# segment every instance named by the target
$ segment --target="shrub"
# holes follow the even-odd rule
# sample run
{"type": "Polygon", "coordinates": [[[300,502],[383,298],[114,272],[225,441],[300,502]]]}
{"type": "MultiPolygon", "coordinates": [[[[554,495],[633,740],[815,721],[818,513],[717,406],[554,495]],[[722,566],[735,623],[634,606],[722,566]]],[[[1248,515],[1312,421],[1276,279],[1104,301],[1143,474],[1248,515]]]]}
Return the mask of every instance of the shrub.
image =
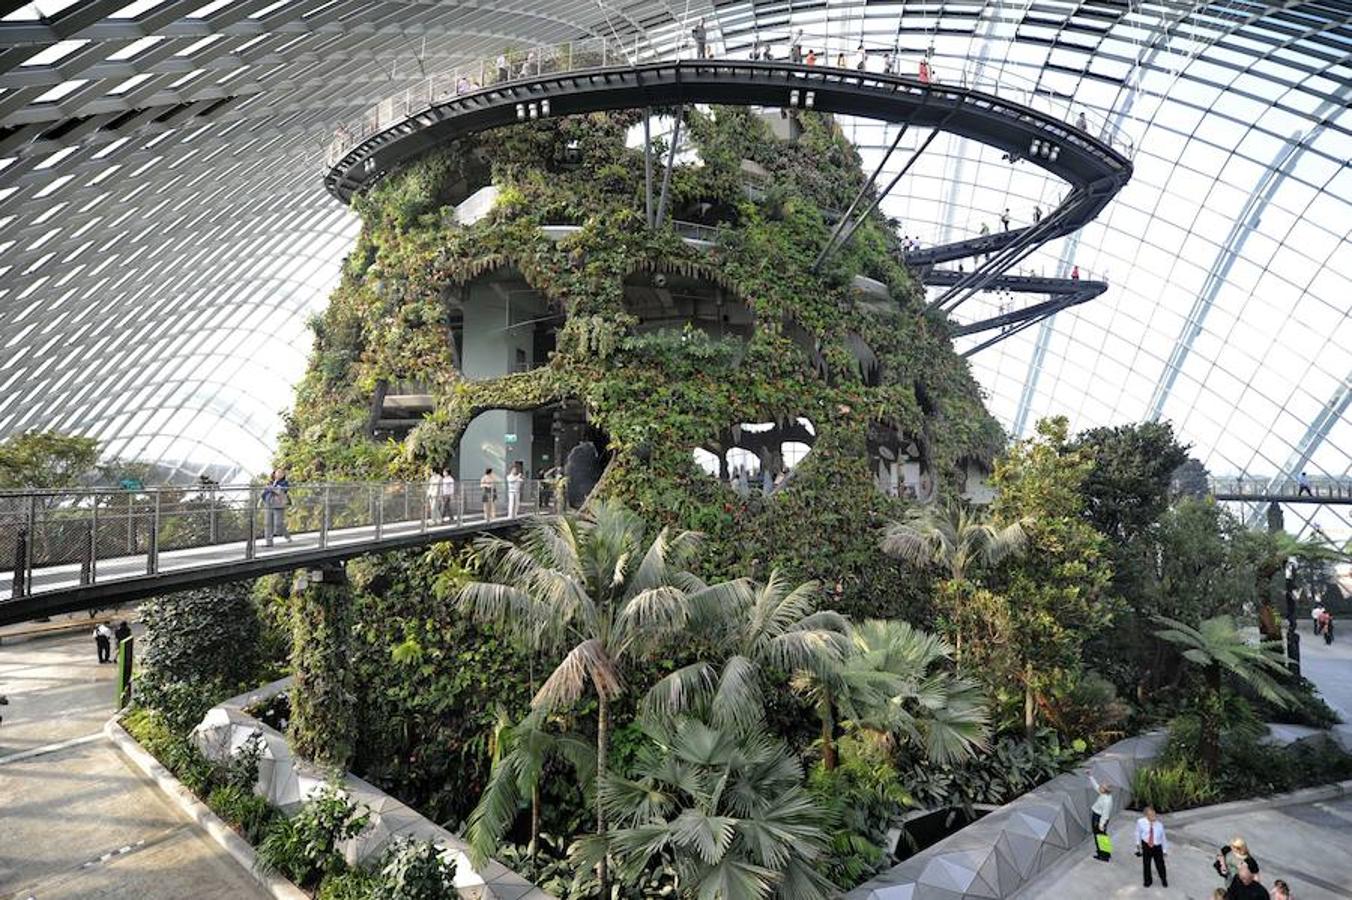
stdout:
{"type": "Polygon", "coordinates": [[[1152,806],[1161,814],[1214,802],[1221,794],[1208,772],[1192,763],[1178,761],[1154,767],[1137,769],[1133,775],[1131,787],[1135,804],[1139,807],[1152,806]]]}
{"type": "Polygon", "coordinates": [[[234,785],[223,785],[212,790],[206,799],[207,805],[221,818],[238,829],[241,835],[251,844],[256,844],[267,832],[280,813],[268,804],[266,799],[234,785]]]}
{"type": "Polygon", "coordinates": [[[274,821],[257,847],[259,864],[266,871],[277,871],[302,887],[315,886],[323,876],[342,872],[346,863],[336,850],[339,844],[356,836],[367,826],[369,815],[331,785],[327,785],[302,805],[296,816],[290,820],[281,818],[274,821]]]}
{"type": "Polygon", "coordinates": [[[215,770],[213,765],[188,739],[186,733],[173,729],[165,717],[155,711],[143,708],[135,710],[126,716],[122,723],[127,732],[190,790],[199,797],[209,792],[215,770]]]}
{"type": "Polygon", "coordinates": [[[316,900],[371,900],[377,887],[377,876],[363,869],[347,869],[349,870],[327,876],[322,881],[316,894],[316,900]]]}
{"type": "Polygon", "coordinates": [[[385,853],[372,896],[376,900],[439,900],[454,895],[455,864],[433,842],[419,842],[407,839],[398,839],[385,853]]]}
{"type": "Polygon", "coordinates": [[[234,584],[172,594],[148,600],[140,607],[148,645],[142,657],[143,669],[137,685],[138,701],[162,712],[175,730],[185,731],[198,722],[212,704],[256,680],[261,669],[259,620],[247,585],[234,584]]]}

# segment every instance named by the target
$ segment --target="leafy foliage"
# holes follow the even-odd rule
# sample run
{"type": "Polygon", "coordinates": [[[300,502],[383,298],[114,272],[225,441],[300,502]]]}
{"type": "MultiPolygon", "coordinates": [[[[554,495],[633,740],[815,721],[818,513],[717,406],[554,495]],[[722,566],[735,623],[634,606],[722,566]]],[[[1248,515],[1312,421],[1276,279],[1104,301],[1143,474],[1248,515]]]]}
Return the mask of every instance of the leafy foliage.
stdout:
{"type": "Polygon", "coordinates": [[[416,841],[409,839],[397,839],[387,850],[380,866],[375,888],[372,892],[372,900],[439,900],[454,895],[455,862],[434,843],[416,841]]]}
{"type": "Polygon", "coordinates": [[[66,435],[53,431],[30,431],[10,436],[0,443],[0,489],[48,489],[69,487],[78,483],[79,478],[93,469],[98,459],[100,443],[94,438],[66,435]]]}
{"type": "Polygon", "coordinates": [[[256,683],[263,673],[259,619],[247,586],[231,584],[150,598],[141,605],[141,617],[146,633],[146,645],[136,692],[140,702],[163,713],[173,728],[184,732],[196,724],[213,704],[256,683]]]}
{"type": "Polygon", "coordinates": [[[326,785],[304,802],[294,818],[277,818],[257,847],[259,863],[265,870],[277,871],[302,887],[317,885],[323,876],[343,872],[347,866],[337,849],[341,843],[357,836],[369,823],[369,815],[331,785],[326,785]]]}
{"type": "Polygon", "coordinates": [[[606,835],[582,840],[575,851],[586,861],[599,860],[607,850],[615,856],[619,873],[626,878],[637,878],[655,858],[669,852],[675,869],[677,895],[684,897],[720,897],[729,900],[757,900],[766,896],[811,898],[832,896],[832,888],[813,866],[827,845],[825,814],[802,784],[801,766],[783,743],[757,729],[741,733],[683,716],[669,724],[644,723],[644,729],[653,743],[639,755],[636,778],[609,775],[600,782],[600,800],[616,827],[606,835]]]}
{"type": "Polygon", "coordinates": [[[352,629],[352,595],[348,584],[322,581],[292,593],[293,613],[292,668],[295,680],[291,700],[290,740],[294,751],[307,758],[345,770],[353,752],[356,719],[352,669],[349,664],[352,629]]]}

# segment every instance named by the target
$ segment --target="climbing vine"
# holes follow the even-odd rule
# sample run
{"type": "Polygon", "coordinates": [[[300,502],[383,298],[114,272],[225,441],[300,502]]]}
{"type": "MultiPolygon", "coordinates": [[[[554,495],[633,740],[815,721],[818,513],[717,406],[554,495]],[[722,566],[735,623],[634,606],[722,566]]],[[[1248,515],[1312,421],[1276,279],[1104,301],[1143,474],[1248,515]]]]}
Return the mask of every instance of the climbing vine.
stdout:
{"type": "Polygon", "coordinates": [[[671,177],[671,210],[703,212],[717,239],[695,246],[670,225],[650,230],[644,223],[643,153],[625,139],[638,117],[632,112],[565,117],[509,127],[438,149],[383,180],[353,203],[365,224],[327,311],[314,322],[315,347],[282,443],[293,476],[422,477],[429,465],[447,462],[473,416],[488,409],[526,410],[562,401],[578,404],[610,440],[610,464],[598,490],[624,500],[653,521],[697,528],[709,534],[708,573],[762,574],[775,564],[832,586],[839,608],[870,614],[894,612],[915,579],[877,560],[876,528],[904,504],[876,489],[866,450],[869,428],[881,424],[922,441],[942,490],[952,490],[958,470],[972,459],[988,465],[1002,439],[963,360],[954,353],[943,322],[921,313],[919,288],[899,261],[893,227],[876,212],[818,272],[811,265],[836,220],[865,181],[856,152],[830,118],[801,113],[795,142],[776,139],[765,121],[745,108],[685,111],[687,131],[700,161],[678,164],[671,177]],[[474,279],[509,267],[566,316],[548,365],[527,373],[471,382],[457,371],[447,323],[449,297],[474,279]],[[625,310],[625,277],[650,272],[676,273],[720,286],[750,308],[756,323],[744,347],[729,349],[699,333],[635,334],[636,319],[625,310]],[[813,422],[817,442],[783,489],[768,497],[742,497],[700,471],[691,454],[740,422],[793,421],[800,416],[813,422]],[[415,381],[431,390],[435,408],[405,439],[376,442],[367,436],[373,391],[380,382],[415,381]],[[499,190],[492,213],[468,227],[456,223],[454,204],[489,179],[499,190]],[[855,286],[858,275],[883,283],[890,299],[866,299],[855,286]],[[858,356],[862,345],[877,359],[871,379],[858,356]],[[546,225],[577,226],[562,238],[545,233],[546,225]]]}

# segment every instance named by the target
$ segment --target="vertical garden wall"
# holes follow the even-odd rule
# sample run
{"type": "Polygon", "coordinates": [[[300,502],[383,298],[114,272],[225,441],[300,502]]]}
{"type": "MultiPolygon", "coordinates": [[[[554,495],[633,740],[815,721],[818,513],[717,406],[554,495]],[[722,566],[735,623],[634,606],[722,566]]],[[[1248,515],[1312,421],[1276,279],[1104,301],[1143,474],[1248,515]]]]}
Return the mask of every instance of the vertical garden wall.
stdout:
{"type": "MultiPolygon", "coordinates": [[[[577,411],[608,444],[598,494],[624,501],[651,521],[699,529],[709,535],[708,574],[764,575],[774,564],[831,585],[838,609],[865,614],[894,613],[912,588],[876,557],[876,530],[905,504],[878,489],[870,435],[890,434],[924,458],[927,483],[952,493],[968,465],[988,466],[1002,439],[963,360],[954,353],[943,321],[921,313],[919,289],[899,262],[891,226],[875,214],[819,272],[811,268],[837,217],[864,182],[856,153],[830,119],[806,113],[793,122],[797,140],[778,140],[765,119],[744,109],[682,112],[691,148],[671,172],[670,215],[661,229],[646,228],[642,149],[627,145],[636,112],[568,117],[508,128],[438,150],[385,179],[354,203],[365,224],[327,311],[314,322],[315,348],[285,434],[283,454],[295,477],[419,477],[456,459],[468,423],[487,409],[529,410],[560,404],[577,411]],[[510,270],[558,316],[552,354],[537,368],[497,378],[469,379],[458,369],[457,308],[477,280],[510,270]],[[811,452],[773,496],[741,496],[696,466],[691,451],[726,452],[729,430],[741,423],[794,421],[809,420],[816,433],[811,452]],[[755,326],[724,338],[696,326],[652,328],[636,316],[625,284],[663,285],[667,278],[700,283],[748,308],[755,326]],[[392,438],[371,438],[372,400],[379,385],[417,383],[432,394],[431,411],[410,431],[392,438]],[[490,180],[498,192],[492,212],[469,227],[458,224],[454,205],[490,180]],[[672,219],[712,226],[699,244],[684,240],[672,219]],[[889,300],[859,293],[853,279],[861,275],[886,285],[889,300]]],[[[658,146],[656,184],[660,186],[664,156],[658,146]]]]}

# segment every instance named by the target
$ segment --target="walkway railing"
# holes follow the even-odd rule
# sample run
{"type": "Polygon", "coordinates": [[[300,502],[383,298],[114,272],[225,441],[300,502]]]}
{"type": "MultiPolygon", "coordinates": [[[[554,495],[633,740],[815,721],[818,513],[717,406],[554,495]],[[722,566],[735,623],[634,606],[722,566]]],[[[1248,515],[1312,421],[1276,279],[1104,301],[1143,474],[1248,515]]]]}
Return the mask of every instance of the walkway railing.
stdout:
{"type": "MultiPolygon", "coordinates": [[[[357,120],[338,125],[327,144],[323,168],[330,169],[357,144],[444,101],[511,82],[549,75],[636,65],[694,56],[693,48],[682,41],[683,54],[662,51],[640,38],[626,42],[605,38],[591,39],[516,49],[431,74],[400,92],[384,99],[357,120]]],[[[865,57],[863,69],[859,68],[857,46],[842,54],[822,53],[811,68],[890,76],[942,86],[955,86],[998,95],[1058,119],[1113,147],[1128,158],[1134,155],[1134,142],[1099,113],[1075,102],[1073,98],[1050,91],[1035,81],[1002,70],[996,75],[978,74],[969,67],[950,75],[941,70],[925,80],[919,76],[921,53],[905,54],[887,45],[864,43],[865,57]],[[841,54],[846,60],[844,69],[835,64],[841,54]]],[[[748,51],[720,56],[711,43],[706,50],[706,60],[756,58],[779,63],[792,61],[787,35],[761,46],[754,56],[748,51]]],[[[802,49],[827,47],[839,42],[839,36],[804,35],[802,49]]]]}
{"type": "Polygon", "coordinates": [[[137,577],[197,566],[358,544],[378,545],[384,539],[517,518],[552,508],[560,494],[552,483],[525,480],[515,501],[503,481],[497,481],[493,503],[485,505],[478,481],[439,492],[420,482],[301,483],[290,486],[284,506],[277,506],[266,486],[166,487],[135,490],[87,489],[0,493],[0,597],[21,597],[51,589],[93,585],[105,580],[137,577]]]}
{"type": "Polygon", "coordinates": [[[1303,491],[1298,480],[1279,477],[1245,476],[1212,477],[1208,481],[1209,492],[1215,496],[1244,499],[1251,497],[1255,500],[1268,500],[1279,498],[1343,501],[1352,501],[1352,478],[1320,477],[1310,477],[1308,491],[1303,491]]]}

